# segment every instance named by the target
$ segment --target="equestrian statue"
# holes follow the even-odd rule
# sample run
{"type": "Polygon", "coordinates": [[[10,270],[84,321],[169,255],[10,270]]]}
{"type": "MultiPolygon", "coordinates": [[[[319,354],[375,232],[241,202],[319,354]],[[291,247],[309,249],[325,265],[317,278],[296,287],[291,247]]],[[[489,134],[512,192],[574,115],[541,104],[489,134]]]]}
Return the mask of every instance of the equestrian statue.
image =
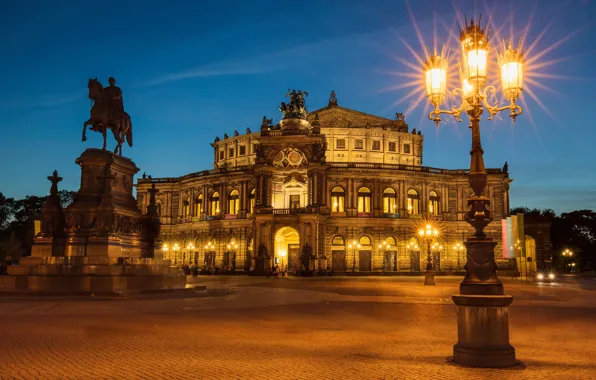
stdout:
{"type": "Polygon", "coordinates": [[[116,81],[113,77],[109,77],[109,87],[104,88],[97,78],[89,79],[88,84],[89,93],[88,96],[92,103],[89,120],[84,122],[82,134],[82,141],[86,141],[86,127],[90,125],[90,130],[102,133],[103,137],[103,146],[102,150],[106,150],[106,137],[107,129],[111,129],[117,144],[114,153],[122,156],[122,146],[125,140],[131,148],[132,146],[132,124],[129,116],[124,110],[121,89],[115,85],[116,81]]]}

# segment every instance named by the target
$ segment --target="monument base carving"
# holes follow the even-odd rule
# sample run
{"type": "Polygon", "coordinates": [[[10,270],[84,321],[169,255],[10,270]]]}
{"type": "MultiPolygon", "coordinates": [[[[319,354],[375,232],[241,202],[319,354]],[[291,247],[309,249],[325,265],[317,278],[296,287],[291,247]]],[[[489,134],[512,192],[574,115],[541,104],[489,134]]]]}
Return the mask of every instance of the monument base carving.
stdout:
{"type": "Polygon", "coordinates": [[[57,199],[57,184],[61,179],[55,171],[53,177],[48,177],[52,183],[50,194],[42,213],[42,231],[34,238],[31,257],[22,257],[19,264],[8,267],[8,276],[0,276],[0,293],[18,293],[63,295],[127,295],[164,290],[186,289],[186,276],[176,267],[171,265],[170,261],[153,258],[156,239],[159,235],[159,220],[154,205],[143,215],[132,194],[133,177],[139,170],[130,159],[100,149],[87,149],[75,162],[81,166],[81,185],[72,203],[66,210],[62,210],[57,199]]]}

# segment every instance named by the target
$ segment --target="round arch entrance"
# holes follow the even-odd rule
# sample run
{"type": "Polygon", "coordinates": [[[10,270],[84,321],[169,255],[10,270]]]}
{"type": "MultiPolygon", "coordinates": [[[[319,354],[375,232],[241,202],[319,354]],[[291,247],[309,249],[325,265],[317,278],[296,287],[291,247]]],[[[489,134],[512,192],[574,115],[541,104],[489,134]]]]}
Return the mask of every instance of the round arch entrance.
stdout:
{"type": "Polygon", "coordinates": [[[291,227],[282,227],[275,233],[274,252],[275,263],[279,263],[282,270],[286,269],[289,273],[295,269],[300,269],[300,245],[299,234],[297,230],[291,227]],[[283,262],[283,269],[282,266],[282,260],[283,262]]]}

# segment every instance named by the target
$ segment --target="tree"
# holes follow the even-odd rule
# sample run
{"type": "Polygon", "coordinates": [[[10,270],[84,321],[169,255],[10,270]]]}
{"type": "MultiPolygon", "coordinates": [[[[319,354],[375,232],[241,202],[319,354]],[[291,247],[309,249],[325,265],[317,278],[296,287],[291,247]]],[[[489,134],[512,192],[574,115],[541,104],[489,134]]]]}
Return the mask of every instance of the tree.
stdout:
{"type": "Polygon", "coordinates": [[[6,229],[10,223],[10,219],[13,213],[12,209],[14,200],[13,198],[6,198],[0,191],[0,232],[6,229]]]}
{"type": "Polygon", "coordinates": [[[579,264],[583,270],[594,270],[596,267],[596,212],[589,210],[578,210],[571,212],[562,214],[553,221],[551,232],[551,237],[555,254],[560,255],[563,250],[567,248],[572,250],[579,257],[579,264]]]}
{"type": "Polygon", "coordinates": [[[7,257],[10,257],[14,263],[17,261],[26,253],[20,241],[16,237],[14,231],[9,237],[4,239],[0,240],[0,259],[3,260],[7,257]]]}
{"type": "Polygon", "coordinates": [[[73,201],[77,191],[61,190],[58,193],[60,200],[61,207],[64,208],[68,207],[73,201]]]}

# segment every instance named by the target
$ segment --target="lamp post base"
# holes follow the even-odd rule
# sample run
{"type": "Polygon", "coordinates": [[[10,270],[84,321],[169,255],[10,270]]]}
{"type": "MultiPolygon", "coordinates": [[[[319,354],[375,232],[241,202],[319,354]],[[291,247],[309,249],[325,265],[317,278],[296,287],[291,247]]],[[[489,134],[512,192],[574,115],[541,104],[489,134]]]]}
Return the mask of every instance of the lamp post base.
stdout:
{"type": "Polygon", "coordinates": [[[509,344],[508,307],[513,302],[513,297],[505,295],[490,296],[476,295],[453,295],[452,299],[458,308],[458,343],[454,345],[453,363],[473,367],[498,368],[511,367],[517,364],[514,347],[509,344]]]}
{"type": "Polygon", "coordinates": [[[424,285],[428,285],[435,286],[434,275],[434,273],[432,272],[426,272],[425,275],[425,280],[424,285]]]}

